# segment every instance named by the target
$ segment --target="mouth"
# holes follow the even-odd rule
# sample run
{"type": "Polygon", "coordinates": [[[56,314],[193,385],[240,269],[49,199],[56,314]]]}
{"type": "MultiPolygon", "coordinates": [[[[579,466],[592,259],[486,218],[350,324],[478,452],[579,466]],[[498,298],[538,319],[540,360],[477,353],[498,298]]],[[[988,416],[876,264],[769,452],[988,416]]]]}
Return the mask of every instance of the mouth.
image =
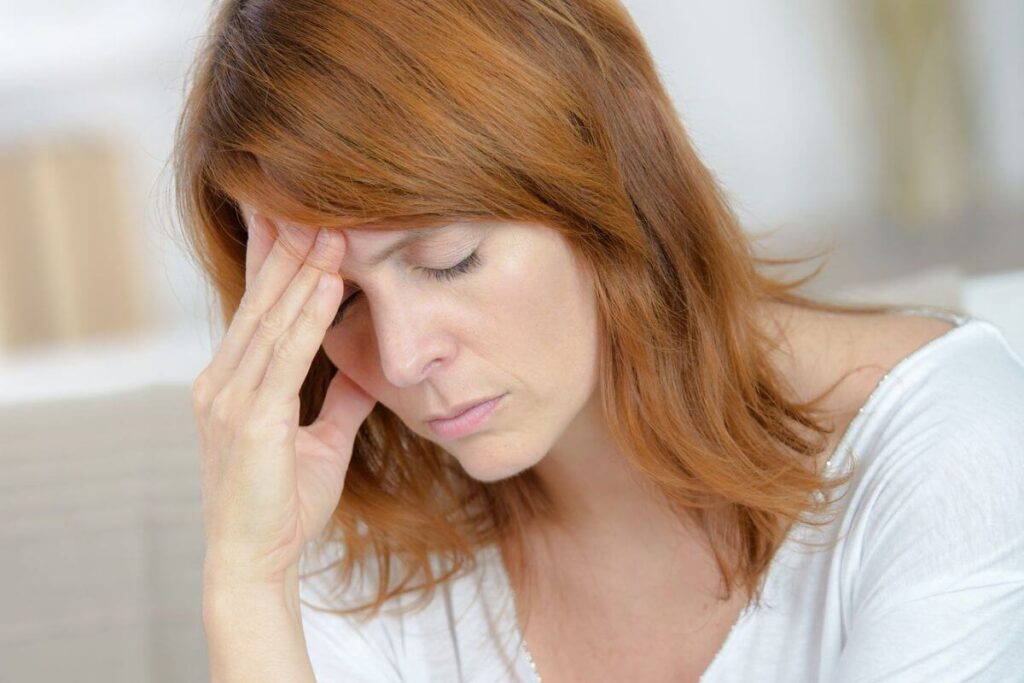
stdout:
{"type": "Polygon", "coordinates": [[[457,438],[468,434],[483,425],[498,406],[506,394],[501,395],[465,406],[456,409],[453,416],[429,419],[427,422],[432,431],[438,436],[444,438],[457,438]]]}

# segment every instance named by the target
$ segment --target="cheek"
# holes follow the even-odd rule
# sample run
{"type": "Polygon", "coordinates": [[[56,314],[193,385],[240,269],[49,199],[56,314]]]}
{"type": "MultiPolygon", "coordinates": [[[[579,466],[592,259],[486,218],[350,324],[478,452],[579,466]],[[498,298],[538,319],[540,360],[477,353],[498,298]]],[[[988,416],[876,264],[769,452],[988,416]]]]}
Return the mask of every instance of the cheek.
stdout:
{"type": "Polygon", "coordinates": [[[493,321],[494,348],[499,349],[510,372],[519,374],[521,379],[543,404],[544,399],[557,402],[585,397],[592,386],[597,346],[595,299],[588,279],[583,271],[577,269],[568,248],[555,233],[544,233],[549,244],[522,250],[509,250],[511,256],[503,262],[499,277],[500,287],[489,307],[493,321]]]}
{"type": "Polygon", "coordinates": [[[329,332],[323,343],[324,351],[336,367],[367,393],[379,401],[383,401],[380,377],[379,364],[372,340],[372,331],[369,324],[363,323],[364,316],[360,315],[343,324],[343,329],[329,332]]]}

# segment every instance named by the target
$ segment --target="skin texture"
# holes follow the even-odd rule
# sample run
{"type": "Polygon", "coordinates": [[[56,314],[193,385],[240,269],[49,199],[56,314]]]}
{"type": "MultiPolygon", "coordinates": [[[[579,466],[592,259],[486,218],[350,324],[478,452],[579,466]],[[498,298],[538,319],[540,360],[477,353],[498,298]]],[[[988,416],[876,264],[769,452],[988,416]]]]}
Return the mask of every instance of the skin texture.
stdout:
{"type": "Polygon", "coordinates": [[[481,481],[495,481],[514,474],[556,454],[577,452],[582,431],[589,431],[585,409],[597,386],[597,318],[591,281],[557,231],[531,223],[462,223],[446,226],[377,266],[368,266],[372,256],[396,241],[404,231],[344,231],[348,247],[340,271],[346,283],[345,301],[356,288],[361,291],[338,325],[327,332],[323,346],[330,360],[357,385],[395,413],[416,433],[441,445],[458,460],[468,474],[481,481]],[[505,393],[504,398],[487,423],[475,432],[457,439],[445,439],[433,433],[425,422],[429,415],[446,413],[460,403],[505,393]],[[458,264],[475,251],[480,263],[452,280],[436,280],[420,268],[443,269],[458,264]]]}

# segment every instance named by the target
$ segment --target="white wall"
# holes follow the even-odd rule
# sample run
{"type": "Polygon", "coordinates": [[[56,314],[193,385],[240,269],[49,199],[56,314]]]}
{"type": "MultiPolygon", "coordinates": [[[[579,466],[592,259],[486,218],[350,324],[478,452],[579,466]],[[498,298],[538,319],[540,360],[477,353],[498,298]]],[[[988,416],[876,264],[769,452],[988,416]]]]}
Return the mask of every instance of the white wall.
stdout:
{"type": "Polygon", "coordinates": [[[991,202],[1020,206],[1024,195],[1024,3],[1019,0],[963,0],[957,4],[968,49],[968,63],[975,105],[973,126],[978,138],[981,174],[991,202]]]}
{"type": "Polygon", "coordinates": [[[713,2],[679,2],[672,0],[627,0],[627,5],[648,41],[668,88],[703,158],[717,173],[746,219],[754,223],[773,223],[857,211],[876,202],[870,177],[874,160],[870,147],[861,143],[871,126],[845,3],[775,0],[717,0],[713,2]]]}
{"type": "MultiPolygon", "coordinates": [[[[721,0],[623,0],[647,39],[666,83],[696,143],[751,225],[793,224],[812,228],[818,219],[843,223],[848,218],[876,216],[882,209],[878,149],[872,134],[874,123],[867,85],[865,50],[858,42],[859,0],[721,0]]],[[[1024,207],[1024,4],[1016,0],[958,0],[954,6],[965,49],[970,117],[977,145],[975,169],[992,205],[1024,207]]]]}

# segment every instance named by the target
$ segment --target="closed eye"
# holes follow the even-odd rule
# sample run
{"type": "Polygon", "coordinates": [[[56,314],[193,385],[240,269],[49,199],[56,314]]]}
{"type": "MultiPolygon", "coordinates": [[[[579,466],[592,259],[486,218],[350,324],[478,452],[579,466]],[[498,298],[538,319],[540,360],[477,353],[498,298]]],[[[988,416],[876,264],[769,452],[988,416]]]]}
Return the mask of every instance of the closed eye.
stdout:
{"type": "MultiPolygon", "coordinates": [[[[437,280],[451,280],[459,276],[472,270],[480,264],[480,260],[476,250],[465,259],[451,268],[443,269],[433,269],[422,267],[416,268],[437,280]]],[[[334,319],[328,328],[331,329],[341,323],[345,312],[351,303],[361,295],[361,290],[356,290],[352,295],[348,297],[341,303],[334,319]]]]}

